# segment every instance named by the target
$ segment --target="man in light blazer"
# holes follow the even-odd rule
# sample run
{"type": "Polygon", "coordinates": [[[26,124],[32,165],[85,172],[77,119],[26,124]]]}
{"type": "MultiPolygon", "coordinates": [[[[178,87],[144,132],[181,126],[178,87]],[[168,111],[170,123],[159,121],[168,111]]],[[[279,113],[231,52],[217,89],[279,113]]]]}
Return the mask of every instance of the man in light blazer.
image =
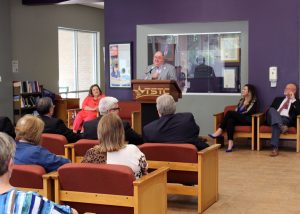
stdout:
{"type": "Polygon", "coordinates": [[[173,80],[177,81],[176,71],[174,66],[170,64],[164,62],[164,57],[161,51],[157,51],[154,55],[153,60],[153,64],[147,67],[146,74],[145,72],[146,76],[145,79],[148,80],[173,80]]]}

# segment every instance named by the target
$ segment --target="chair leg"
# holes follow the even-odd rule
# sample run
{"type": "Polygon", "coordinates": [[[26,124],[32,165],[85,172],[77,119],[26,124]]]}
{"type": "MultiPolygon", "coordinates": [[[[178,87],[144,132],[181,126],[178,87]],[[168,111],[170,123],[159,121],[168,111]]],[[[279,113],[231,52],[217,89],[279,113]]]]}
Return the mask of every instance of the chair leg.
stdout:
{"type": "Polygon", "coordinates": [[[260,151],[261,149],[261,144],[260,139],[261,141],[260,137],[257,137],[257,151],[260,151]]]}

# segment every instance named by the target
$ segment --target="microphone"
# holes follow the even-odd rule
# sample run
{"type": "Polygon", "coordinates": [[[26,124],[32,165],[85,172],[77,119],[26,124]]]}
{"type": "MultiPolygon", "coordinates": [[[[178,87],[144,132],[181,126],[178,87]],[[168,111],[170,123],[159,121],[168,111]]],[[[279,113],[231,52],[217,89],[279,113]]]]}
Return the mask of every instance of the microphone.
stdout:
{"type": "Polygon", "coordinates": [[[152,70],[156,67],[154,66],[153,66],[149,69],[150,70],[145,73],[146,75],[150,73],[151,75],[152,70]]]}

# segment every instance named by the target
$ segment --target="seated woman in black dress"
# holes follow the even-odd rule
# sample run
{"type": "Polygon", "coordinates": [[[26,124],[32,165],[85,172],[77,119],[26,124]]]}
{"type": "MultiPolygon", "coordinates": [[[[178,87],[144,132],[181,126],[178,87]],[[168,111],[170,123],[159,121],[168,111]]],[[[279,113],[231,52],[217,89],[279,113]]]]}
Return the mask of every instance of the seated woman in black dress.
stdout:
{"type": "Polygon", "coordinates": [[[233,144],[234,146],[233,137],[235,125],[251,125],[251,115],[255,113],[256,113],[257,107],[257,99],[256,95],[255,88],[252,84],[247,84],[243,87],[242,92],[242,97],[239,102],[235,110],[236,111],[228,111],[222,121],[219,127],[213,134],[208,134],[212,138],[216,138],[222,135],[222,131],[226,129],[227,130],[228,140],[228,147],[226,151],[227,152],[232,152],[233,144]]]}

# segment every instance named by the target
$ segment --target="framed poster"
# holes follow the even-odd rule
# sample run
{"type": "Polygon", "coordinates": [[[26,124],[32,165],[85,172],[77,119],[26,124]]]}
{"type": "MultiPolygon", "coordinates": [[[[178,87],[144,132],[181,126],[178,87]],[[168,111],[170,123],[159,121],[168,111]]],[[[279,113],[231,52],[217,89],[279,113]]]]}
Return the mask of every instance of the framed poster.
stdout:
{"type": "Polygon", "coordinates": [[[113,43],[109,44],[109,55],[110,77],[110,87],[125,88],[130,88],[131,86],[132,70],[132,43],[130,42],[127,42],[123,43],[113,43]]]}
{"type": "Polygon", "coordinates": [[[239,37],[221,37],[220,40],[220,46],[221,60],[225,62],[239,62],[240,60],[240,56],[239,52],[240,50],[239,37]]]}
{"type": "Polygon", "coordinates": [[[158,51],[161,51],[163,53],[165,61],[175,61],[175,44],[164,44],[158,43],[158,51]]]}

